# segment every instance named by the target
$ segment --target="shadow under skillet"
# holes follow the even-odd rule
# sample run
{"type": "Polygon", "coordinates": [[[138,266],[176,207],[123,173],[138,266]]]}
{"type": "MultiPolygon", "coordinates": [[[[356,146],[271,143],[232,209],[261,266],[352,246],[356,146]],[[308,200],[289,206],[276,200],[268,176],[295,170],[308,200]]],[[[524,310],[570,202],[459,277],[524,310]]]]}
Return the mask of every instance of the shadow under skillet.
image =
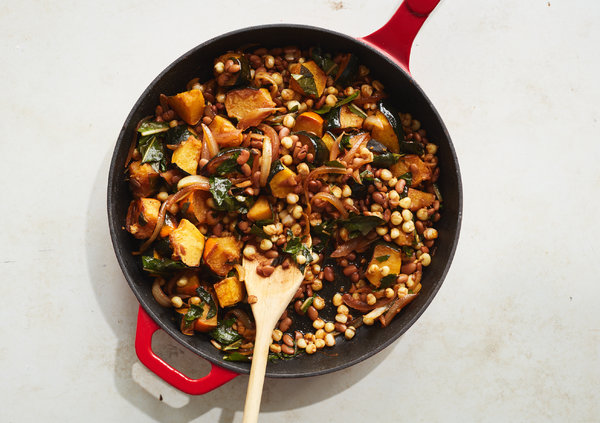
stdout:
{"type": "MultiPolygon", "coordinates": [[[[238,377],[220,388],[201,396],[188,396],[189,402],[181,408],[174,408],[153,395],[131,376],[134,365],[142,366],[137,359],[134,346],[136,321],[139,304],[128,285],[115,258],[108,228],[106,205],[107,176],[111,157],[108,150],[98,170],[88,203],[86,229],[86,253],[89,276],[100,310],[117,338],[117,346],[115,350],[114,371],[115,386],[120,395],[139,410],[158,421],[191,421],[215,408],[222,410],[218,423],[232,422],[236,413],[243,410],[248,380],[246,376],[238,377]]],[[[368,359],[351,367],[326,375],[297,379],[266,379],[261,411],[272,412],[301,408],[322,401],[347,389],[363,379],[391,353],[391,347],[368,359]]],[[[153,341],[153,347],[168,363],[194,378],[205,376],[210,367],[208,362],[185,348],[165,333],[157,335],[153,341]]],[[[174,388],[151,378],[152,389],[161,396],[160,390],[173,392],[174,388]]]]}

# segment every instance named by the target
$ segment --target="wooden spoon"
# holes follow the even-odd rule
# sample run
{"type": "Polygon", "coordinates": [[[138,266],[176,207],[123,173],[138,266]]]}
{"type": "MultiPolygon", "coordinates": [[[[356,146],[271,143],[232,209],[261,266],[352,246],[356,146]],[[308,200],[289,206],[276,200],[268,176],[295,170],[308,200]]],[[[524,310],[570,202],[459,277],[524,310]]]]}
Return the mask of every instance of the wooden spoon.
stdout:
{"type": "Polygon", "coordinates": [[[252,358],[252,363],[244,411],[243,423],[257,423],[269,350],[273,329],[300,286],[304,278],[303,274],[294,264],[284,270],[281,266],[277,266],[271,276],[266,278],[258,275],[256,271],[259,264],[258,260],[249,260],[244,257],[245,284],[255,321],[256,327],[256,336],[252,358]]]}

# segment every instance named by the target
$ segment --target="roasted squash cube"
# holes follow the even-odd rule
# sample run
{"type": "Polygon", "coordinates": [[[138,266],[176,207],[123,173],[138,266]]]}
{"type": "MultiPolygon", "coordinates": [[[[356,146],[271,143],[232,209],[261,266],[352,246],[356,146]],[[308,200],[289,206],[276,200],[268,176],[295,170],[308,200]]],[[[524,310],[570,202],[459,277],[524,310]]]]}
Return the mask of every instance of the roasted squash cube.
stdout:
{"type": "Polygon", "coordinates": [[[136,239],[147,239],[152,235],[158,219],[159,210],[161,205],[161,201],[151,198],[139,198],[141,199],[131,201],[128,211],[126,222],[126,228],[136,239]]]}
{"type": "Polygon", "coordinates": [[[182,219],[179,223],[178,227],[170,233],[169,240],[173,249],[173,258],[178,259],[188,266],[193,267],[199,266],[205,243],[205,237],[188,219],[182,219]]]}
{"type": "Polygon", "coordinates": [[[346,104],[340,108],[339,113],[340,128],[344,129],[349,128],[362,128],[364,120],[362,117],[352,112],[348,106],[346,104]]]}
{"type": "Polygon", "coordinates": [[[398,178],[409,171],[412,175],[412,182],[411,186],[418,186],[423,181],[430,180],[432,175],[430,168],[416,155],[408,155],[401,157],[398,162],[393,165],[390,169],[394,177],[398,178]],[[417,168],[416,172],[411,172],[410,167],[413,163],[417,168]]]}
{"type": "Polygon", "coordinates": [[[242,132],[238,129],[227,119],[217,114],[209,126],[209,128],[216,142],[221,148],[230,147],[237,147],[242,143],[243,137],[242,132]]]}
{"type": "Polygon", "coordinates": [[[295,133],[296,132],[305,131],[315,134],[319,137],[322,137],[323,131],[323,125],[324,121],[322,117],[316,113],[312,112],[306,112],[299,115],[296,119],[295,125],[293,129],[295,133]]]}
{"type": "Polygon", "coordinates": [[[133,161],[128,167],[129,183],[132,193],[135,198],[149,197],[155,192],[158,184],[159,174],[149,163],[142,164],[141,161],[133,161]]]}
{"type": "Polygon", "coordinates": [[[213,196],[209,193],[204,191],[194,191],[190,196],[191,203],[190,208],[196,219],[200,224],[206,223],[207,217],[210,211],[210,207],[208,205],[207,200],[213,196]]]}
{"type": "Polygon", "coordinates": [[[309,62],[292,64],[289,68],[289,70],[292,75],[290,79],[290,88],[298,93],[316,98],[321,97],[325,88],[327,80],[327,76],[319,66],[313,61],[307,61],[309,62]]]}
{"type": "Polygon", "coordinates": [[[255,221],[263,220],[272,219],[273,215],[269,202],[265,196],[260,196],[258,199],[250,209],[247,214],[248,219],[255,221]]]}
{"type": "Polygon", "coordinates": [[[278,198],[286,198],[286,196],[294,191],[294,187],[288,184],[288,179],[291,177],[295,177],[296,175],[292,170],[285,166],[286,165],[281,164],[281,170],[274,175],[269,183],[270,188],[273,195],[278,198]]]}
{"type": "Polygon", "coordinates": [[[211,270],[216,274],[220,276],[226,276],[228,272],[232,269],[234,264],[239,263],[241,256],[242,242],[231,236],[225,237],[211,237],[207,238],[203,256],[204,261],[211,270]]]}
{"type": "Polygon", "coordinates": [[[183,120],[188,124],[193,126],[197,124],[203,116],[205,105],[204,97],[201,91],[196,89],[194,89],[177,94],[168,98],[168,104],[177,114],[183,120]]]}
{"type": "Polygon", "coordinates": [[[226,307],[234,305],[238,303],[243,300],[244,296],[244,285],[238,278],[234,276],[222,280],[214,285],[215,292],[221,307],[226,307]]]}
{"type": "Polygon", "coordinates": [[[226,96],[225,105],[229,117],[233,117],[238,119],[238,128],[243,130],[249,127],[258,125],[261,121],[272,113],[276,105],[273,101],[269,91],[263,88],[259,89],[247,88],[229,91],[226,96]]]}
{"type": "Polygon", "coordinates": [[[174,288],[174,292],[179,295],[183,295],[196,296],[197,294],[196,289],[200,286],[200,282],[199,278],[195,273],[188,271],[184,272],[186,273],[181,274],[178,278],[174,288]],[[180,281],[185,281],[185,284],[181,284],[180,281]]]}
{"type": "Polygon", "coordinates": [[[379,124],[374,126],[371,132],[373,138],[381,143],[387,147],[391,152],[396,153],[400,153],[399,141],[398,137],[392,126],[386,117],[381,111],[377,111],[374,116],[379,120],[379,124]]]}
{"type": "Polygon", "coordinates": [[[172,162],[178,166],[179,168],[192,175],[196,174],[197,169],[200,158],[202,147],[202,142],[191,134],[173,153],[172,158],[172,162]]]}
{"type": "Polygon", "coordinates": [[[401,256],[401,252],[396,249],[384,244],[380,244],[375,247],[372,258],[367,269],[367,278],[375,287],[379,287],[381,285],[381,281],[383,277],[381,269],[385,266],[387,266],[389,270],[387,274],[390,275],[395,275],[399,274],[402,263],[401,256]]]}
{"type": "Polygon", "coordinates": [[[431,206],[434,202],[436,198],[434,194],[425,192],[411,188],[408,188],[408,195],[411,199],[411,204],[410,211],[417,211],[418,209],[431,206]]]}

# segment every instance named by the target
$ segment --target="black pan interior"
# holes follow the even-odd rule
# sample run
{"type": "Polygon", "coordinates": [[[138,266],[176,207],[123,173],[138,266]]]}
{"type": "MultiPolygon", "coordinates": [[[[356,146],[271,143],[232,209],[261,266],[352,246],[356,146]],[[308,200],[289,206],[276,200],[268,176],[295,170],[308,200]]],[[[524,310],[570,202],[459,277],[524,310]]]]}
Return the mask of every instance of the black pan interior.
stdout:
{"type": "Polygon", "coordinates": [[[195,76],[205,81],[211,77],[213,59],[225,51],[253,45],[269,47],[295,45],[305,48],[319,44],[325,51],[353,52],[371,69],[371,73],[384,84],[387,93],[400,111],[409,112],[422,122],[422,126],[427,130],[429,139],[438,144],[441,173],[439,184],[444,200],[442,218],[438,224],[439,237],[437,251],[431,264],[424,273],[421,294],[396,317],[390,326],[384,329],[377,326],[361,328],[353,340],[347,342],[340,336],[335,348],[322,350],[311,356],[303,355],[295,360],[271,362],[267,369],[267,377],[303,377],[328,373],[350,366],[371,356],[389,345],[408,329],[424,311],[441,286],[454,254],[459,234],[462,205],[462,189],[457,159],[448,133],[434,107],[411,77],[383,54],[349,36],[314,27],[291,25],[270,25],[244,29],[226,34],[201,44],[178,59],[160,74],[141,95],[123,125],[113,154],[108,183],[108,211],[110,231],[115,252],[126,279],[142,306],[159,325],[180,343],[201,356],[226,368],[241,373],[249,373],[249,364],[223,361],[220,353],[202,336],[189,337],[182,334],[172,318],[172,310],[160,307],[151,296],[149,278],[143,273],[136,257],[130,253],[137,247],[131,236],[122,229],[131,195],[123,173],[126,158],[136,124],[142,117],[153,114],[160,92],[169,95],[184,91],[186,82],[195,76]]]}

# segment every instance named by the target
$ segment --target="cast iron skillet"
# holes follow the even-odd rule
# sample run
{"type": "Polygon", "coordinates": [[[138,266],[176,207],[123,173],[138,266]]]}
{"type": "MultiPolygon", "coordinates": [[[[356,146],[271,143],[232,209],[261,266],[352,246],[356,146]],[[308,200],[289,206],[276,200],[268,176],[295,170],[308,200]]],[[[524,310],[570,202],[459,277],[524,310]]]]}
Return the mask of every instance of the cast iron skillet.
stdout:
{"type": "MultiPolygon", "coordinates": [[[[136,124],[143,116],[152,115],[161,93],[172,95],[182,91],[187,81],[198,76],[201,81],[211,78],[213,58],[227,51],[249,45],[269,47],[295,45],[304,48],[319,45],[325,51],[353,52],[385,86],[386,91],[397,108],[408,112],[421,121],[428,134],[428,138],[439,146],[438,154],[441,173],[439,185],[444,200],[442,218],[438,224],[439,237],[436,252],[431,265],[424,271],[421,294],[393,320],[389,327],[362,327],[352,341],[346,341],[338,336],[338,344],[332,349],[292,360],[269,363],[266,373],[268,377],[292,378],[319,375],[339,370],[357,363],[375,354],[392,343],[412,325],[424,311],[438,291],[449,268],[457,244],[461,220],[462,196],[460,173],[453,145],[441,119],[431,103],[407,71],[411,43],[419,27],[439,0],[429,0],[430,7],[425,14],[414,13],[414,5],[423,7],[423,3],[413,1],[405,2],[387,25],[381,30],[362,40],[321,28],[295,25],[271,25],[248,28],[228,33],[201,44],[179,58],[164,70],[147,88],[133,107],[120,132],[111,163],[108,186],[108,211],[110,232],[117,259],[131,288],[141,304],[136,339],[136,350],[141,361],[162,378],[183,391],[193,394],[205,393],[239,374],[249,374],[250,364],[222,361],[222,355],[202,335],[190,337],[182,334],[173,319],[173,312],[158,305],[151,294],[149,278],[141,270],[139,259],[130,253],[138,248],[136,242],[123,228],[128,207],[131,197],[124,173],[125,162],[136,124]],[[160,327],[184,346],[213,363],[213,370],[204,378],[193,381],[171,367],[150,350],[151,335],[160,327]],[[401,64],[369,45],[365,41],[375,44],[394,54],[401,64]],[[386,42],[391,32],[402,38],[403,43],[386,42]],[[413,34],[399,34],[403,29],[413,34]]],[[[331,294],[324,292],[324,298],[331,298],[331,294]]]]}

